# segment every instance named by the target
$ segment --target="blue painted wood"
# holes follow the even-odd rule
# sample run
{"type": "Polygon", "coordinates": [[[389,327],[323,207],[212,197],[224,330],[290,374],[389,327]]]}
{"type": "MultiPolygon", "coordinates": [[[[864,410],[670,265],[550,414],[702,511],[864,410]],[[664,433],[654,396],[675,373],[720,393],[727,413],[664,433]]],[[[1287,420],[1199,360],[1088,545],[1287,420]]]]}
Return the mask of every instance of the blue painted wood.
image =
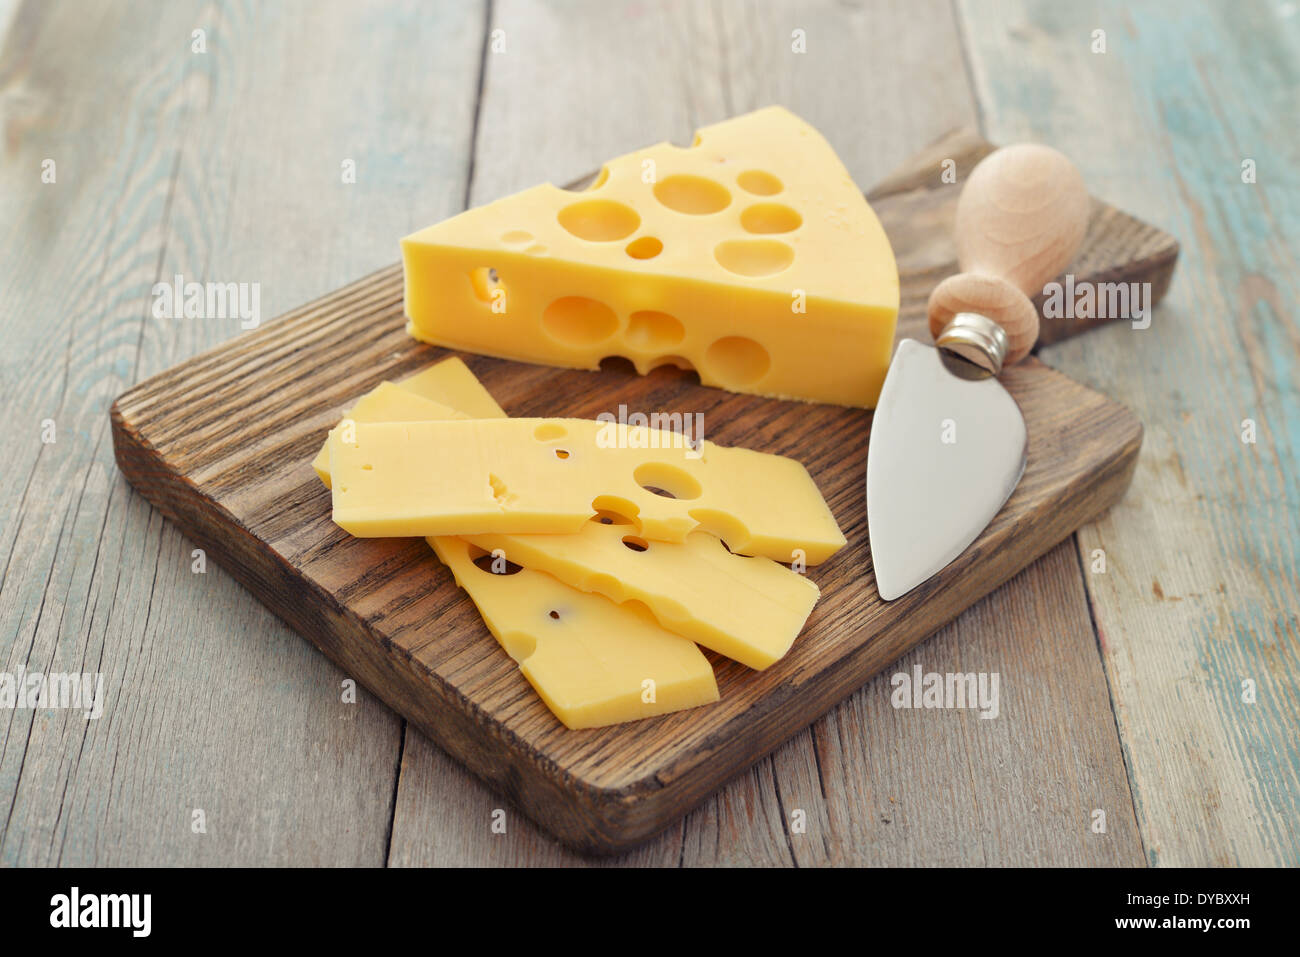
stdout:
{"type": "Polygon", "coordinates": [[[94,864],[383,864],[401,741],[401,721],[363,692],[355,705],[342,701],[341,674],[212,564],[194,574],[192,546],[135,495],[116,471],[108,438],[110,402],[130,384],[243,332],[232,318],[160,319],[152,313],[152,286],[177,274],[199,281],[258,283],[263,319],[395,260],[397,235],[459,207],[466,187],[485,4],[359,6],[308,2],[277,4],[95,4],[30,0],[13,11],[0,3],[0,22],[9,22],[0,61],[0,223],[0,339],[8,441],[0,468],[0,671],[102,673],[105,715],[87,722],[78,710],[0,710],[0,865],[94,864]],[[346,159],[356,161],[356,183],[341,180],[346,159]],[[41,182],[44,160],[54,161],[55,182],[41,182]],[[194,830],[194,810],[204,811],[205,834],[194,830]]]}
{"type": "Polygon", "coordinates": [[[1300,10],[1290,3],[1104,3],[1085,7],[1019,0],[994,8],[975,2],[961,3],[974,77],[985,102],[987,135],[1002,140],[1033,137],[1058,146],[1076,158],[1091,189],[1182,238],[1182,262],[1168,298],[1146,331],[1121,326],[1044,350],[1047,361],[1111,394],[1126,396],[1148,428],[1141,463],[1128,499],[1105,521],[1079,534],[1082,565],[1090,570],[1096,549],[1105,550],[1108,569],[1087,579],[1148,858],[1154,864],[1300,864],[1300,509],[1300,335],[1296,252],[1300,239],[1300,161],[1294,127],[1300,98],[1300,10]],[[1257,442],[1243,442],[1246,420],[1254,421],[1257,442]],[[1097,29],[1105,30],[1105,53],[1093,52],[1097,29]],[[1256,182],[1242,182],[1245,162],[1254,162],[1256,182]]]}

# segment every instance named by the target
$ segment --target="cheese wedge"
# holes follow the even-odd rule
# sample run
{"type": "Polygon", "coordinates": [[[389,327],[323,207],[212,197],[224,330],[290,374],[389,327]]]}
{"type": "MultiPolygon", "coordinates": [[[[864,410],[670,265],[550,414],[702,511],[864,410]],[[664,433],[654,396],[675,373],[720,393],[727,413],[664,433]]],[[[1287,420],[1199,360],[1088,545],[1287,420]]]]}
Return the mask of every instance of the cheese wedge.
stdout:
{"type": "Polygon", "coordinates": [[[577,535],[479,535],[466,537],[471,544],[523,567],[543,571],[576,589],[597,593],[616,602],[638,601],[644,604],[665,628],[752,668],[762,670],[784,656],[803,627],[820,593],[816,585],[805,577],[766,558],[733,555],[713,536],[700,532],[690,534],[683,544],[652,542],[636,536],[632,527],[609,515],[587,522],[577,535]]]}
{"type": "Polygon", "coordinates": [[[846,542],[818,489],[802,464],[790,458],[703,442],[696,453],[678,433],[593,420],[524,418],[403,422],[356,423],[352,442],[338,430],[328,439],[334,522],[357,537],[398,537],[500,533],[574,534],[601,509],[629,518],[645,538],[679,543],[697,529],[716,533],[735,552],[809,564],[821,563],[846,542]]]}
{"type": "Polygon", "coordinates": [[[594,371],[605,356],[626,356],[642,373],[666,363],[697,369],[702,383],[741,392],[873,408],[890,359],[899,301],[897,268],[888,239],[875,215],[830,146],[813,127],[782,108],[771,107],[701,129],[690,149],[664,143],[612,160],[585,192],[568,192],[547,183],[460,214],[402,240],[409,331],[422,341],[509,358],[594,371]]]}
{"type": "Polygon", "coordinates": [[[570,729],[592,728],[649,717],[718,701],[719,695],[711,665],[695,644],[662,628],[643,608],[617,605],[602,596],[580,592],[539,571],[522,568],[511,574],[496,574],[475,564],[471,546],[459,538],[431,538],[430,545],[475,603],[490,631],[557,718],[570,729]]]}

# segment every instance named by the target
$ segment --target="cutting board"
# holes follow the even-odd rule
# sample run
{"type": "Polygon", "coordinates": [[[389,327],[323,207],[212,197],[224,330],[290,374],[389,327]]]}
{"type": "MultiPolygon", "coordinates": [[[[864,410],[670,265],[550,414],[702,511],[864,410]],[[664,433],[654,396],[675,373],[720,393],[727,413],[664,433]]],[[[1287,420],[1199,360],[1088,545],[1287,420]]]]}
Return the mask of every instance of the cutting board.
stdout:
{"type": "MultiPolygon", "coordinates": [[[[352,539],[330,522],[330,497],[309,466],[327,431],[356,398],[380,382],[412,374],[449,353],[411,340],[404,331],[401,269],[396,266],[368,276],[129,390],[112,407],[112,433],[118,467],[138,491],[255,595],[351,675],[566,844],[591,852],[611,852],[639,843],[677,819],[721,784],[818,717],[903,653],[1117,501],[1131,480],[1143,431],[1130,410],[1030,358],[1002,377],[1023,410],[1029,431],[1028,469],[1010,501],[975,544],[939,575],[894,603],[883,603],[876,594],[867,539],[864,479],[870,412],[763,399],[701,387],[693,374],[668,366],[640,378],[625,360],[609,359],[600,373],[564,370],[466,355],[466,361],[511,416],[590,416],[619,409],[704,413],[705,435],[714,442],[789,455],[806,463],[850,542],[834,559],[809,571],[824,596],[786,659],[760,674],[711,654],[722,699],[715,705],[610,728],[569,732],[553,717],[490,635],[472,604],[422,541],[352,539]]],[[[944,180],[945,160],[955,160],[956,183],[991,146],[970,134],[954,134],[919,156],[869,195],[894,245],[903,282],[899,335],[925,339],[923,309],[930,288],[956,267],[949,231],[959,187],[944,180]]],[[[1178,251],[1171,237],[1097,202],[1082,253],[1072,270],[1078,279],[1151,282],[1154,299],[1164,293],[1178,251]]],[[[1043,338],[1050,342],[1103,320],[1045,323],[1043,338]]]]}

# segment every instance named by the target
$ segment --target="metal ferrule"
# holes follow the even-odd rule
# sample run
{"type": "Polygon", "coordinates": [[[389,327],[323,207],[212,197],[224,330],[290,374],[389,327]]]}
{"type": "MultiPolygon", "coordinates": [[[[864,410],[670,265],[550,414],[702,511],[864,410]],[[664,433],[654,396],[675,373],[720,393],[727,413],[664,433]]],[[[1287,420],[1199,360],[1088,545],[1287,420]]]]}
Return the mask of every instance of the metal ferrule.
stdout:
{"type": "Polygon", "coordinates": [[[937,337],[936,344],[949,370],[968,379],[978,379],[996,376],[1001,370],[1008,347],[1007,334],[996,322],[980,314],[964,312],[955,315],[937,337]]]}

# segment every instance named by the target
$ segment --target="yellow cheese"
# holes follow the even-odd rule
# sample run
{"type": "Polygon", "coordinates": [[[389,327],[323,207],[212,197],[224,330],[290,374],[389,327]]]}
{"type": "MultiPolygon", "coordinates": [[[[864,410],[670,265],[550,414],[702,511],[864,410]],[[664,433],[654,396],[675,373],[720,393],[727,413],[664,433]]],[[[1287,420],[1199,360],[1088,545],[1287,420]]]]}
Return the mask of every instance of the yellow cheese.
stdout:
{"type": "Polygon", "coordinates": [[[449,357],[424,370],[397,383],[402,389],[431,401],[456,410],[468,418],[506,418],[506,413],[459,357],[449,357]]]}
{"type": "Polygon", "coordinates": [[[457,538],[434,538],[430,544],[480,610],[486,625],[553,713],[570,729],[589,728],[630,721],[718,701],[719,696],[711,665],[694,643],[664,630],[643,608],[617,605],[603,597],[574,590],[542,572],[523,568],[512,574],[497,574],[474,563],[469,544],[457,538]]]}
{"type": "Polygon", "coordinates": [[[521,419],[356,423],[351,443],[337,430],[329,439],[334,521],[357,537],[395,537],[484,534],[574,534],[601,508],[630,518],[645,538],[681,543],[695,529],[713,532],[737,552],[785,561],[822,562],[846,542],[818,489],[801,463],[785,457],[702,442],[697,453],[677,433],[591,419],[521,419]]]}
{"type": "MultiPolygon", "coordinates": [[[[466,419],[470,417],[467,413],[421,396],[404,383],[400,386],[389,382],[382,382],[379,386],[362,397],[351,410],[345,414],[344,421],[387,422],[417,421],[433,419],[466,419]]],[[[326,488],[331,485],[327,440],[311,465],[326,488]]]]}
{"type": "MultiPolygon", "coordinates": [[[[765,668],[784,655],[803,626],[820,593],[812,581],[768,559],[744,557],[729,553],[714,536],[694,532],[683,544],[638,542],[627,520],[608,512],[584,524],[577,535],[486,535],[470,537],[469,542],[490,552],[499,549],[513,563],[545,572],[576,589],[596,592],[614,601],[641,600],[664,627],[755,669],[765,668]]],[[[447,418],[446,412],[476,408],[486,417],[502,418],[505,414],[464,365],[453,358],[401,383],[397,390],[380,387],[359,400],[352,413],[354,421],[391,421],[394,409],[411,412],[409,420],[447,418]],[[419,388],[411,397],[419,405],[402,404],[392,392],[419,388]],[[430,375],[454,364],[463,373],[430,375]],[[392,406],[379,399],[393,399],[392,406]]],[[[329,486],[328,470],[321,478],[329,486]]]]}
{"type": "MultiPolygon", "coordinates": [[[[568,728],[587,728],[634,720],[717,701],[718,691],[710,664],[691,641],[669,632],[635,606],[619,606],[597,595],[582,594],[541,571],[522,569],[515,574],[497,576],[474,565],[469,544],[454,537],[429,539],[429,543],[479,608],[489,628],[548,706],[568,728]]],[[[384,383],[358,401],[348,416],[355,422],[392,421],[404,414],[412,420],[462,417],[505,418],[504,411],[459,359],[451,358],[398,383],[396,390],[384,383]]],[[[320,477],[329,486],[328,469],[320,477]]]]}
{"type": "Polygon", "coordinates": [[[587,522],[577,535],[470,535],[467,541],[491,554],[531,569],[538,569],[575,588],[603,595],[616,602],[641,601],[665,628],[750,667],[762,670],[783,656],[797,637],[820,594],[816,585],[802,575],[765,558],[739,556],[728,552],[718,539],[705,533],[692,533],[682,545],[648,541],[635,535],[632,528],[611,515],[587,522]]]}
{"type": "Polygon", "coordinates": [[[865,407],[874,407],[889,362],[899,301],[898,275],[892,251],[881,225],[832,149],[814,128],[782,108],[771,107],[702,129],[689,149],[664,143],[609,161],[589,190],[574,193],[545,184],[473,209],[403,239],[406,309],[413,336],[429,342],[503,357],[594,370],[604,356],[626,355],[642,373],[667,362],[696,368],[703,383],[736,391],[865,407]]]}

